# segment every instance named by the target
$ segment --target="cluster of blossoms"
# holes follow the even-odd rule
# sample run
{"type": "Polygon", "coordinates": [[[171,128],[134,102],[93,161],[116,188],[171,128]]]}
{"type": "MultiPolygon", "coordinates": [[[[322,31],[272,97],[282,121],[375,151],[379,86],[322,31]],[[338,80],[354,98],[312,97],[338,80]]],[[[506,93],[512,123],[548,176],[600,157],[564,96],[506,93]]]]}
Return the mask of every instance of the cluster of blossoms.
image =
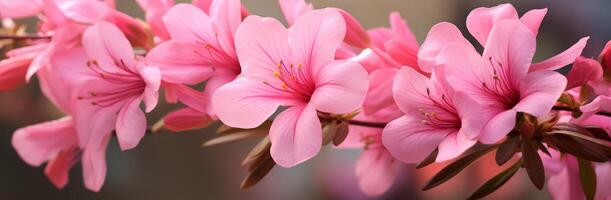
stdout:
{"type": "Polygon", "coordinates": [[[0,16],[12,33],[1,38],[13,41],[14,47],[0,63],[0,91],[9,91],[37,77],[43,94],[65,114],[63,118],[18,129],[13,136],[13,146],[24,161],[35,167],[46,163],[45,173],[54,185],[60,188],[68,184],[68,170],[81,161],[85,187],[98,192],[104,183],[106,172],[105,152],[110,139],[115,136],[122,150],[134,149],[147,132],[163,129],[175,132],[205,128],[217,121],[221,122],[219,137],[205,143],[209,145],[257,136],[263,138],[242,163],[250,172],[241,187],[251,187],[275,166],[292,167],[313,158],[324,145],[332,143],[340,148],[364,148],[356,166],[356,174],[363,192],[372,196],[383,194],[395,181],[400,163],[417,164],[419,168],[434,162],[454,161],[432,178],[425,190],[447,181],[482,155],[495,151],[498,166],[513,160],[513,164],[479,188],[470,198],[480,198],[500,187],[523,167],[535,186],[541,189],[547,177],[549,190],[555,199],[611,199],[608,187],[611,174],[611,43],[607,44],[597,60],[579,57],[589,38],[584,38],[560,54],[541,62],[533,63],[538,30],[547,9],[530,10],[520,17],[510,4],[475,9],[466,18],[466,28],[484,50],[480,54],[454,24],[443,22],[433,25],[423,43],[417,41],[407,24],[398,13],[390,14],[390,28],[365,29],[347,12],[338,8],[317,9],[302,0],[280,0],[279,4],[288,24],[288,28],[276,19],[251,15],[239,0],[195,0],[190,4],[174,4],[173,0],[136,0],[146,14],[146,23],[115,10],[114,0],[51,0],[15,1],[1,0],[0,16]],[[149,129],[145,114],[156,109],[161,89],[167,103],[182,103],[185,107],[169,113],[161,121],[149,129]],[[39,17],[38,33],[25,34],[9,23],[11,18],[39,17]],[[566,75],[553,71],[572,64],[570,72],[566,75]]]}

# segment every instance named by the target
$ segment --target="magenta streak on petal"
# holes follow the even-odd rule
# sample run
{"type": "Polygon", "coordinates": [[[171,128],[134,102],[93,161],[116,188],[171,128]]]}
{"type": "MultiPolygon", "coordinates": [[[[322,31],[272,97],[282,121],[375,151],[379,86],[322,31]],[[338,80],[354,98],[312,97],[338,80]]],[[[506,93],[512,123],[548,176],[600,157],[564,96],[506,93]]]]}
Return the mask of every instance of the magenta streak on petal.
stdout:
{"type": "Polygon", "coordinates": [[[91,104],[103,107],[107,107],[131,97],[136,97],[140,95],[144,92],[146,85],[140,76],[127,68],[123,62],[119,63],[116,63],[119,68],[125,70],[120,72],[108,72],[98,65],[97,61],[92,60],[87,62],[87,66],[94,72],[98,74],[105,81],[111,84],[117,85],[118,88],[116,88],[111,91],[89,91],[87,95],[78,97],[79,100],[91,100],[91,104]]]}
{"type": "Polygon", "coordinates": [[[508,74],[510,70],[504,70],[502,65],[500,62],[494,63],[490,56],[489,61],[493,71],[493,80],[492,87],[486,84],[486,82],[482,81],[482,89],[486,94],[502,103],[505,107],[505,109],[510,109],[518,103],[520,99],[519,93],[510,81],[511,81],[511,74],[508,74]]]}

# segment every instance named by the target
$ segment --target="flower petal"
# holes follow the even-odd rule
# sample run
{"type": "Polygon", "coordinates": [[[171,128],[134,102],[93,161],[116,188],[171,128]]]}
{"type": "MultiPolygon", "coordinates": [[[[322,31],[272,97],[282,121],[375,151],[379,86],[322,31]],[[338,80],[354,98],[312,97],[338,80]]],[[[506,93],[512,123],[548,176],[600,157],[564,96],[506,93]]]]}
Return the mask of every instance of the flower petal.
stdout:
{"type": "Polygon", "coordinates": [[[90,144],[84,149],[82,157],[82,161],[83,175],[85,186],[90,190],[97,192],[100,190],[105,180],[106,172],[106,149],[111,136],[110,133],[101,139],[90,144]]]}
{"type": "Polygon", "coordinates": [[[144,92],[142,96],[143,100],[145,104],[145,112],[151,112],[155,108],[158,102],[159,96],[158,92],[161,84],[161,75],[159,69],[152,67],[147,66],[140,69],[140,75],[144,81],[146,85],[144,92]]]}
{"type": "Polygon", "coordinates": [[[119,143],[122,150],[128,150],[136,147],[139,142],[144,136],[146,132],[147,127],[146,116],[139,106],[142,98],[135,98],[125,104],[118,113],[116,123],[116,132],[119,143]]]}
{"type": "Polygon", "coordinates": [[[439,151],[437,155],[436,162],[441,162],[453,159],[459,156],[475,144],[477,140],[472,140],[468,138],[465,134],[460,132],[450,133],[442,140],[438,147],[439,151]]]}
{"type": "Polygon", "coordinates": [[[433,86],[428,78],[412,69],[413,68],[404,67],[396,74],[394,82],[392,92],[395,101],[398,107],[405,113],[419,113],[419,109],[430,107],[430,100],[427,94],[433,86]]]}
{"type": "Polygon", "coordinates": [[[586,45],[589,37],[583,37],[579,41],[569,48],[563,52],[555,56],[544,61],[532,64],[529,71],[534,72],[532,71],[545,70],[555,70],[563,67],[571,63],[580,55],[581,55],[582,51],[586,45]]]}
{"type": "Polygon", "coordinates": [[[164,42],[153,49],[148,53],[146,59],[149,64],[160,69],[163,81],[193,85],[205,81],[213,74],[214,70],[209,61],[211,58],[206,55],[210,55],[203,47],[191,42],[177,41],[172,41],[164,42]]]}
{"type": "Polygon", "coordinates": [[[394,182],[398,173],[398,167],[394,159],[386,149],[382,148],[365,149],[359,158],[356,165],[356,174],[359,180],[359,187],[367,196],[379,196],[388,190],[394,182]]]}
{"type": "Polygon", "coordinates": [[[384,129],[382,137],[383,144],[394,157],[406,163],[419,163],[431,153],[450,132],[449,130],[443,129],[431,129],[430,126],[421,124],[420,120],[407,115],[390,122],[384,129]]]}
{"type": "Polygon", "coordinates": [[[521,101],[514,107],[515,111],[528,113],[536,117],[541,117],[547,114],[565,89],[567,80],[564,76],[554,71],[538,71],[529,73],[522,81],[520,88],[521,101]]]}
{"type": "Polygon", "coordinates": [[[322,134],[321,125],[315,109],[313,105],[309,104],[307,105],[300,105],[289,107],[277,116],[274,120],[270,129],[270,140],[272,145],[270,152],[272,157],[277,164],[283,167],[292,167],[305,161],[315,156],[320,150],[322,143],[322,134]]]}
{"type": "Polygon", "coordinates": [[[565,90],[569,90],[573,88],[585,85],[590,81],[594,81],[603,77],[603,69],[600,63],[593,59],[583,57],[579,55],[575,60],[569,72],[566,76],[567,80],[567,86],[565,90]]]}
{"type": "Polygon", "coordinates": [[[313,74],[317,74],[318,70],[334,59],[335,53],[342,43],[346,33],[346,26],[343,16],[335,9],[330,8],[328,9],[315,10],[306,13],[297,19],[295,23],[289,30],[290,47],[292,54],[292,58],[293,64],[303,64],[304,67],[309,67],[313,74]]]}
{"type": "Polygon", "coordinates": [[[446,22],[442,22],[433,26],[428,33],[425,41],[423,42],[417,55],[418,57],[418,64],[421,69],[426,72],[431,72],[437,60],[437,57],[445,45],[453,42],[457,42],[463,44],[467,47],[471,48],[475,51],[474,47],[467,41],[456,26],[450,23],[446,22]]]}
{"type": "Polygon", "coordinates": [[[516,123],[516,117],[517,113],[514,109],[510,109],[502,112],[496,115],[487,122],[478,138],[479,141],[485,144],[491,144],[495,143],[499,141],[511,131],[514,127],[516,123]]]}
{"type": "Polygon", "coordinates": [[[95,25],[87,29],[83,35],[83,45],[88,54],[91,58],[96,60],[100,67],[111,72],[124,71],[128,70],[132,72],[136,72],[136,65],[135,56],[132,47],[127,39],[115,25],[107,22],[100,22],[95,25]],[[122,68],[127,66],[127,69],[122,68]]]}
{"type": "Polygon", "coordinates": [[[213,110],[224,124],[232,127],[243,128],[254,128],[258,126],[272,115],[281,104],[286,102],[280,97],[274,95],[278,93],[268,85],[261,82],[244,77],[241,77],[219,88],[213,96],[213,110]]]}
{"type": "Polygon", "coordinates": [[[38,166],[45,162],[55,158],[61,151],[67,150],[78,146],[77,136],[73,121],[70,117],[65,117],[60,119],[41,123],[21,128],[15,131],[12,138],[12,144],[19,156],[28,164],[34,166],[38,166]]]}
{"type": "Polygon", "coordinates": [[[45,174],[55,187],[59,188],[63,188],[67,185],[69,178],[69,171],[78,160],[80,160],[80,151],[77,147],[75,142],[74,148],[68,149],[62,151],[52,160],[46,165],[45,170],[45,174]]]}
{"type": "Polygon", "coordinates": [[[163,119],[164,124],[167,129],[174,132],[178,132],[198,129],[205,128],[215,121],[208,115],[200,112],[191,108],[182,108],[171,112],[164,116],[163,119]]]}
{"type": "Polygon", "coordinates": [[[310,100],[317,110],[332,113],[347,113],[355,110],[363,103],[369,83],[369,77],[367,73],[362,67],[361,65],[355,62],[346,60],[336,60],[320,68],[316,77],[316,88],[310,100]]]}
{"type": "Polygon", "coordinates": [[[313,10],[313,6],[311,3],[307,3],[303,0],[279,0],[279,4],[283,14],[289,25],[290,25],[294,24],[297,19],[298,18],[305,13],[313,10]]]}
{"type": "Polygon", "coordinates": [[[514,7],[510,4],[503,4],[493,7],[480,7],[473,10],[468,15],[466,20],[467,28],[471,34],[482,46],[486,46],[488,38],[492,28],[498,21],[505,19],[518,19],[518,14],[514,7]]]}
{"type": "Polygon", "coordinates": [[[26,55],[24,56],[20,56],[8,58],[0,61],[0,91],[7,91],[12,90],[26,83],[26,79],[25,79],[28,68],[33,61],[34,57],[30,55],[26,55]]]}
{"type": "Polygon", "coordinates": [[[532,32],[536,35],[538,34],[538,31],[542,21],[545,16],[547,12],[547,8],[543,8],[545,9],[534,9],[529,11],[523,15],[520,19],[526,26],[530,28],[532,32]]]}
{"type": "Polygon", "coordinates": [[[367,114],[371,114],[376,112],[384,108],[395,105],[392,93],[394,78],[397,72],[397,70],[393,68],[387,68],[381,69],[375,71],[370,74],[370,82],[366,97],[363,103],[363,111],[367,114]]]}

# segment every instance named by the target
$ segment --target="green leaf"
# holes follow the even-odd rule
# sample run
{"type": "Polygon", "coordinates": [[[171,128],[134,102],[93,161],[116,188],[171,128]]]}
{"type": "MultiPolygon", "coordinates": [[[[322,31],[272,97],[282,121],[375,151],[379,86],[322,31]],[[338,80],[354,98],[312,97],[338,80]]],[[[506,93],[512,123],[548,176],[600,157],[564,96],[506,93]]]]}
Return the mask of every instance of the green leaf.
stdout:
{"type": "Polygon", "coordinates": [[[498,147],[498,145],[491,145],[487,146],[480,147],[476,146],[472,147],[473,151],[460,158],[447,166],[438,172],[427,184],[422,190],[427,190],[435,187],[447,181],[456,175],[472,163],[484,155],[498,147]]]}
{"type": "Polygon", "coordinates": [[[497,150],[495,157],[495,158],[497,165],[501,166],[512,158],[518,150],[520,145],[520,138],[516,136],[512,136],[514,137],[507,137],[507,139],[502,143],[501,144],[497,150]]]}
{"type": "Polygon", "coordinates": [[[588,161],[581,159],[578,158],[579,167],[579,171],[581,182],[582,188],[587,199],[589,200],[593,200],[595,196],[596,192],[597,182],[597,178],[592,164],[588,161]]]}
{"type": "Polygon", "coordinates": [[[555,147],[562,152],[571,154],[577,157],[596,162],[604,162],[608,161],[611,152],[608,147],[581,138],[582,136],[577,137],[578,133],[573,133],[576,135],[568,134],[564,134],[570,131],[555,131],[550,134],[546,136],[546,140],[555,147]]]}
{"type": "Polygon", "coordinates": [[[545,180],[545,173],[542,161],[536,149],[533,145],[531,141],[526,141],[522,143],[522,151],[523,155],[522,159],[524,160],[524,166],[530,179],[535,186],[540,190],[543,188],[545,180]]]}
{"type": "Polygon", "coordinates": [[[437,156],[439,151],[437,147],[433,152],[432,152],[422,161],[416,166],[416,169],[419,169],[427,166],[433,163],[435,160],[437,156]]]}
{"type": "Polygon", "coordinates": [[[475,191],[468,199],[479,199],[484,197],[490,194],[495,191],[503,185],[519,170],[523,163],[523,161],[519,160],[510,167],[506,169],[492,178],[486,182],[475,191]]]}

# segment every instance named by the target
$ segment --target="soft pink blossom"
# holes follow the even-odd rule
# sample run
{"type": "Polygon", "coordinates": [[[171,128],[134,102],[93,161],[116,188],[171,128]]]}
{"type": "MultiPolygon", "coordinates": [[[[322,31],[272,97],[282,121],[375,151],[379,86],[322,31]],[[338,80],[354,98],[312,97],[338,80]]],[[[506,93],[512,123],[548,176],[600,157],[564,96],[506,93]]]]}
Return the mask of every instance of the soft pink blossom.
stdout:
{"type": "Polygon", "coordinates": [[[288,30],[276,19],[248,16],[236,32],[236,48],[238,57],[242,66],[242,75],[235,80],[223,86],[214,94],[213,101],[214,111],[223,122],[229,126],[241,128],[255,128],[271,116],[281,106],[288,107],[277,115],[270,130],[270,138],[272,143],[271,154],[276,163],[284,167],[291,167],[313,157],[319,151],[322,141],[321,125],[317,115],[317,111],[331,113],[349,113],[358,108],[363,101],[368,83],[367,72],[357,63],[346,60],[334,60],[334,54],[343,41],[345,26],[342,16],[334,8],[308,12],[297,19],[295,23],[288,30]]]}
{"type": "Polygon", "coordinates": [[[20,1],[10,0],[0,0],[0,18],[4,19],[7,18],[22,18],[34,16],[39,13],[42,9],[43,5],[43,1],[41,0],[20,1]]]}
{"type": "Polygon", "coordinates": [[[100,22],[86,30],[83,36],[83,45],[89,59],[82,59],[73,58],[75,63],[61,68],[62,72],[68,75],[67,79],[75,85],[75,91],[78,95],[74,113],[74,117],[81,147],[86,147],[94,143],[98,143],[115,130],[121,149],[125,150],[134,148],[145,134],[147,127],[146,119],[144,113],[140,108],[140,103],[144,102],[146,111],[151,112],[157,104],[161,76],[158,69],[148,66],[136,57],[127,39],[116,26],[106,22],[100,22]]]}
{"type": "Polygon", "coordinates": [[[483,126],[486,115],[479,112],[483,107],[464,93],[453,89],[444,79],[443,67],[439,66],[432,75],[430,79],[410,68],[404,67],[395,78],[393,89],[393,95],[398,107],[405,115],[390,122],[384,129],[382,140],[385,146],[395,158],[408,163],[417,163],[421,161],[437,148],[439,152],[435,161],[439,162],[455,158],[477,142],[471,139],[478,135],[483,126]]]}
{"type": "Polygon", "coordinates": [[[536,71],[529,70],[536,47],[535,36],[531,30],[519,20],[511,19],[505,19],[495,23],[491,30],[484,49],[483,55],[478,54],[472,46],[457,42],[452,43],[444,47],[437,57],[439,64],[446,66],[448,79],[456,90],[464,92],[485,106],[478,112],[491,116],[479,136],[479,140],[484,143],[494,143],[501,139],[515,127],[517,112],[523,112],[538,117],[548,113],[566,87],[566,77],[554,71],[544,69],[536,71]]]}
{"type": "Polygon", "coordinates": [[[569,90],[573,88],[581,86],[586,85],[591,81],[595,81],[603,78],[603,69],[601,65],[595,60],[580,56],[575,59],[570,72],[566,75],[567,79],[567,85],[566,90],[569,90]]]}

